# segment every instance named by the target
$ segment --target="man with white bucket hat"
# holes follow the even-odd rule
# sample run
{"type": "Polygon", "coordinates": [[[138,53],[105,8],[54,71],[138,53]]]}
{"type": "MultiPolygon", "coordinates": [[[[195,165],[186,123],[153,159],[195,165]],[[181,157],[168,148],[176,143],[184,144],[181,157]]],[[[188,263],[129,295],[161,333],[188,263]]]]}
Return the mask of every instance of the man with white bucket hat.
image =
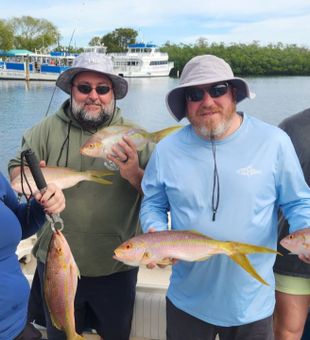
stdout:
{"type": "MultiPolygon", "coordinates": [[[[192,58],[184,67],[179,85],[167,94],[166,101],[170,113],[178,121],[186,117],[190,123],[173,135],[169,136],[157,144],[146,169],[142,183],[144,195],[140,215],[143,232],[167,230],[167,211],[171,213],[171,228],[175,230],[194,230],[217,240],[243,242],[276,249],[277,237],[277,215],[279,207],[290,222],[290,232],[310,226],[310,190],[306,183],[292,143],[284,131],[236,110],[236,104],[246,98],[255,98],[246,80],[234,76],[230,66],[222,59],[212,55],[203,55],[192,58]]],[[[273,340],[272,317],[275,302],[273,266],[275,254],[250,254],[249,260],[268,285],[263,285],[225,255],[213,256],[206,261],[194,262],[177,261],[173,266],[167,297],[167,340],[213,340],[218,333],[220,339],[231,340],[273,340]]]]}
{"type": "MultiPolygon", "coordinates": [[[[129,336],[135,298],[135,290],[137,278],[137,269],[122,264],[112,258],[114,249],[139,231],[138,217],[141,197],[140,186],[144,168],[151,152],[151,146],[147,145],[143,150],[138,152],[129,138],[124,138],[113,151],[117,157],[109,157],[109,162],[103,159],[84,156],[80,155],[80,148],[90,136],[98,130],[108,126],[126,124],[115,101],[123,98],[127,95],[128,85],[126,80],[114,74],[112,61],[107,55],[94,53],[83,53],[76,58],[72,67],[63,72],[58,79],[55,85],[71,96],[55,114],[43,120],[24,135],[22,149],[31,148],[40,160],[45,161],[46,165],[66,167],[80,171],[116,169],[113,164],[118,166],[120,171],[116,171],[110,179],[113,185],[104,185],[93,182],[85,181],[64,191],[66,199],[66,208],[62,216],[64,223],[63,233],[68,241],[81,275],[78,284],[75,302],[76,329],[78,333],[82,333],[88,319],[92,320],[91,327],[106,340],[128,340],[129,336]]],[[[44,279],[44,265],[51,233],[51,226],[47,223],[34,248],[34,253],[38,260],[38,271],[42,287],[44,279]]],[[[45,314],[48,339],[60,340],[66,339],[65,334],[53,326],[45,305],[45,314]]],[[[9,165],[12,177],[19,171],[19,158],[11,161],[9,165]]]]}

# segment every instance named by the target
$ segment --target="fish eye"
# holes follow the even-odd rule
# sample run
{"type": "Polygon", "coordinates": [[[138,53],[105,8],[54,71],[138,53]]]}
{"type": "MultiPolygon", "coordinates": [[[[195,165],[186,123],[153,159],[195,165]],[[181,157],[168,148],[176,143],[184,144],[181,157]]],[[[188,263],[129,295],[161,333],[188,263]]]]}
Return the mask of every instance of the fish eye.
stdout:
{"type": "Polygon", "coordinates": [[[95,147],[95,144],[91,143],[90,145],[89,143],[89,148],[92,149],[95,147]]]}
{"type": "Polygon", "coordinates": [[[127,251],[128,250],[132,248],[132,244],[131,243],[127,243],[126,246],[127,251]]]}

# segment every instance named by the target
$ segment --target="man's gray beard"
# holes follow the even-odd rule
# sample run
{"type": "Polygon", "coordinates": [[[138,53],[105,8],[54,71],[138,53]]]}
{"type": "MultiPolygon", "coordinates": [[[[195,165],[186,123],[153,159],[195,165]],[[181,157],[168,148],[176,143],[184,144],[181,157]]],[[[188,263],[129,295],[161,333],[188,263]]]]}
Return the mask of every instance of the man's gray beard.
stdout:
{"type": "Polygon", "coordinates": [[[232,123],[233,117],[230,117],[230,118],[222,122],[215,127],[208,128],[204,126],[197,127],[197,128],[201,135],[208,139],[217,139],[219,138],[228,130],[232,123]]]}
{"type": "Polygon", "coordinates": [[[208,128],[204,126],[198,127],[198,130],[202,136],[206,137],[208,139],[216,139],[222,136],[226,131],[229,128],[231,121],[226,121],[221,123],[216,127],[208,128]]]}
{"type": "Polygon", "coordinates": [[[115,104],[114,100],[110,100],[112,101],[104,107],[102,107],[101,111],[97,113],[99,114],[95,117],[86,110],[84,109],[82,104],[77,103],[72,97],[72,102],[71,107],[72,113],[76,120],[79,122],[83,129],[87,130],[91,130],[95,129],[103,124],[107,121],[109,120],[113,113],[114,112],[115,104]]]}

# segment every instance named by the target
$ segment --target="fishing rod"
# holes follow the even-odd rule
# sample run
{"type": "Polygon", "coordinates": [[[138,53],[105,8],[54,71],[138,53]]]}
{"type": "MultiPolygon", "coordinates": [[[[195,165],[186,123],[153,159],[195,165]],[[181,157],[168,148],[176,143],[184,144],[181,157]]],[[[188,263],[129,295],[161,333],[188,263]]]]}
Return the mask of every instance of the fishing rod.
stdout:
{"type": "MultiPolygon", "coordinates": [[[[47,185],[40,166],[37,158],[35,154],[31,149],[28,149],[23,152],[23,154],[28,164],[29,168],[37,187],[42,194],[46,191],[47,187],[47,185]]],[[[46,214],[47,221],[48,220],[51,224],[51,228],[53,232],[56,232],[55,224],[60,224],[60,227],[56,230],[62,230],[64,226],[64,224],[62,218],[58,215],[60,214],[51,214],[53,215],[46,214]]]]}

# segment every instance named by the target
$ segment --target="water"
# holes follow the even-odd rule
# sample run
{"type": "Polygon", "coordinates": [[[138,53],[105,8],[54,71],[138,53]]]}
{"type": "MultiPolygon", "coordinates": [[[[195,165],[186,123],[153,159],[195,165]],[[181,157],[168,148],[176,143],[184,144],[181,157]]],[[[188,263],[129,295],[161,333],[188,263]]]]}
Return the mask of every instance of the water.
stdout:
{"type": "MultiPolygon", "coordinates": [[[[55,87],[53,82],[32,82],[28,84],[23,81],[10,81],[0,80],[0,112],[1,120],[0,133],[1,149],[0,170],[7,176],[7,163],[16,153],[19,148],[24,131],[43,119],[48,109],[50,114],[56,111],[67,97],[65,93],[55,87]],[[55,89],[53,100],[49,102],[55,89]]],[[[276,125],[286,117],[310,106],[310,77],[259,77],[247,79],[252,91],[256,93],[256,97],[253,101],[247,99],[238,105],[238,109],[276,125]]],[[[178,84],[178,79],[166,78],[137,78],[128,80],[129,84],[129,91],[127,96],[118,102],[118,106],[122,109],[124,116],[142,126],[149,131],[154,131],[177,123],[168,112],[165,105],[165,96],[167,92],[178,84]]],[[[181,124],[187,124],[186,119],[181,124]]]]}

